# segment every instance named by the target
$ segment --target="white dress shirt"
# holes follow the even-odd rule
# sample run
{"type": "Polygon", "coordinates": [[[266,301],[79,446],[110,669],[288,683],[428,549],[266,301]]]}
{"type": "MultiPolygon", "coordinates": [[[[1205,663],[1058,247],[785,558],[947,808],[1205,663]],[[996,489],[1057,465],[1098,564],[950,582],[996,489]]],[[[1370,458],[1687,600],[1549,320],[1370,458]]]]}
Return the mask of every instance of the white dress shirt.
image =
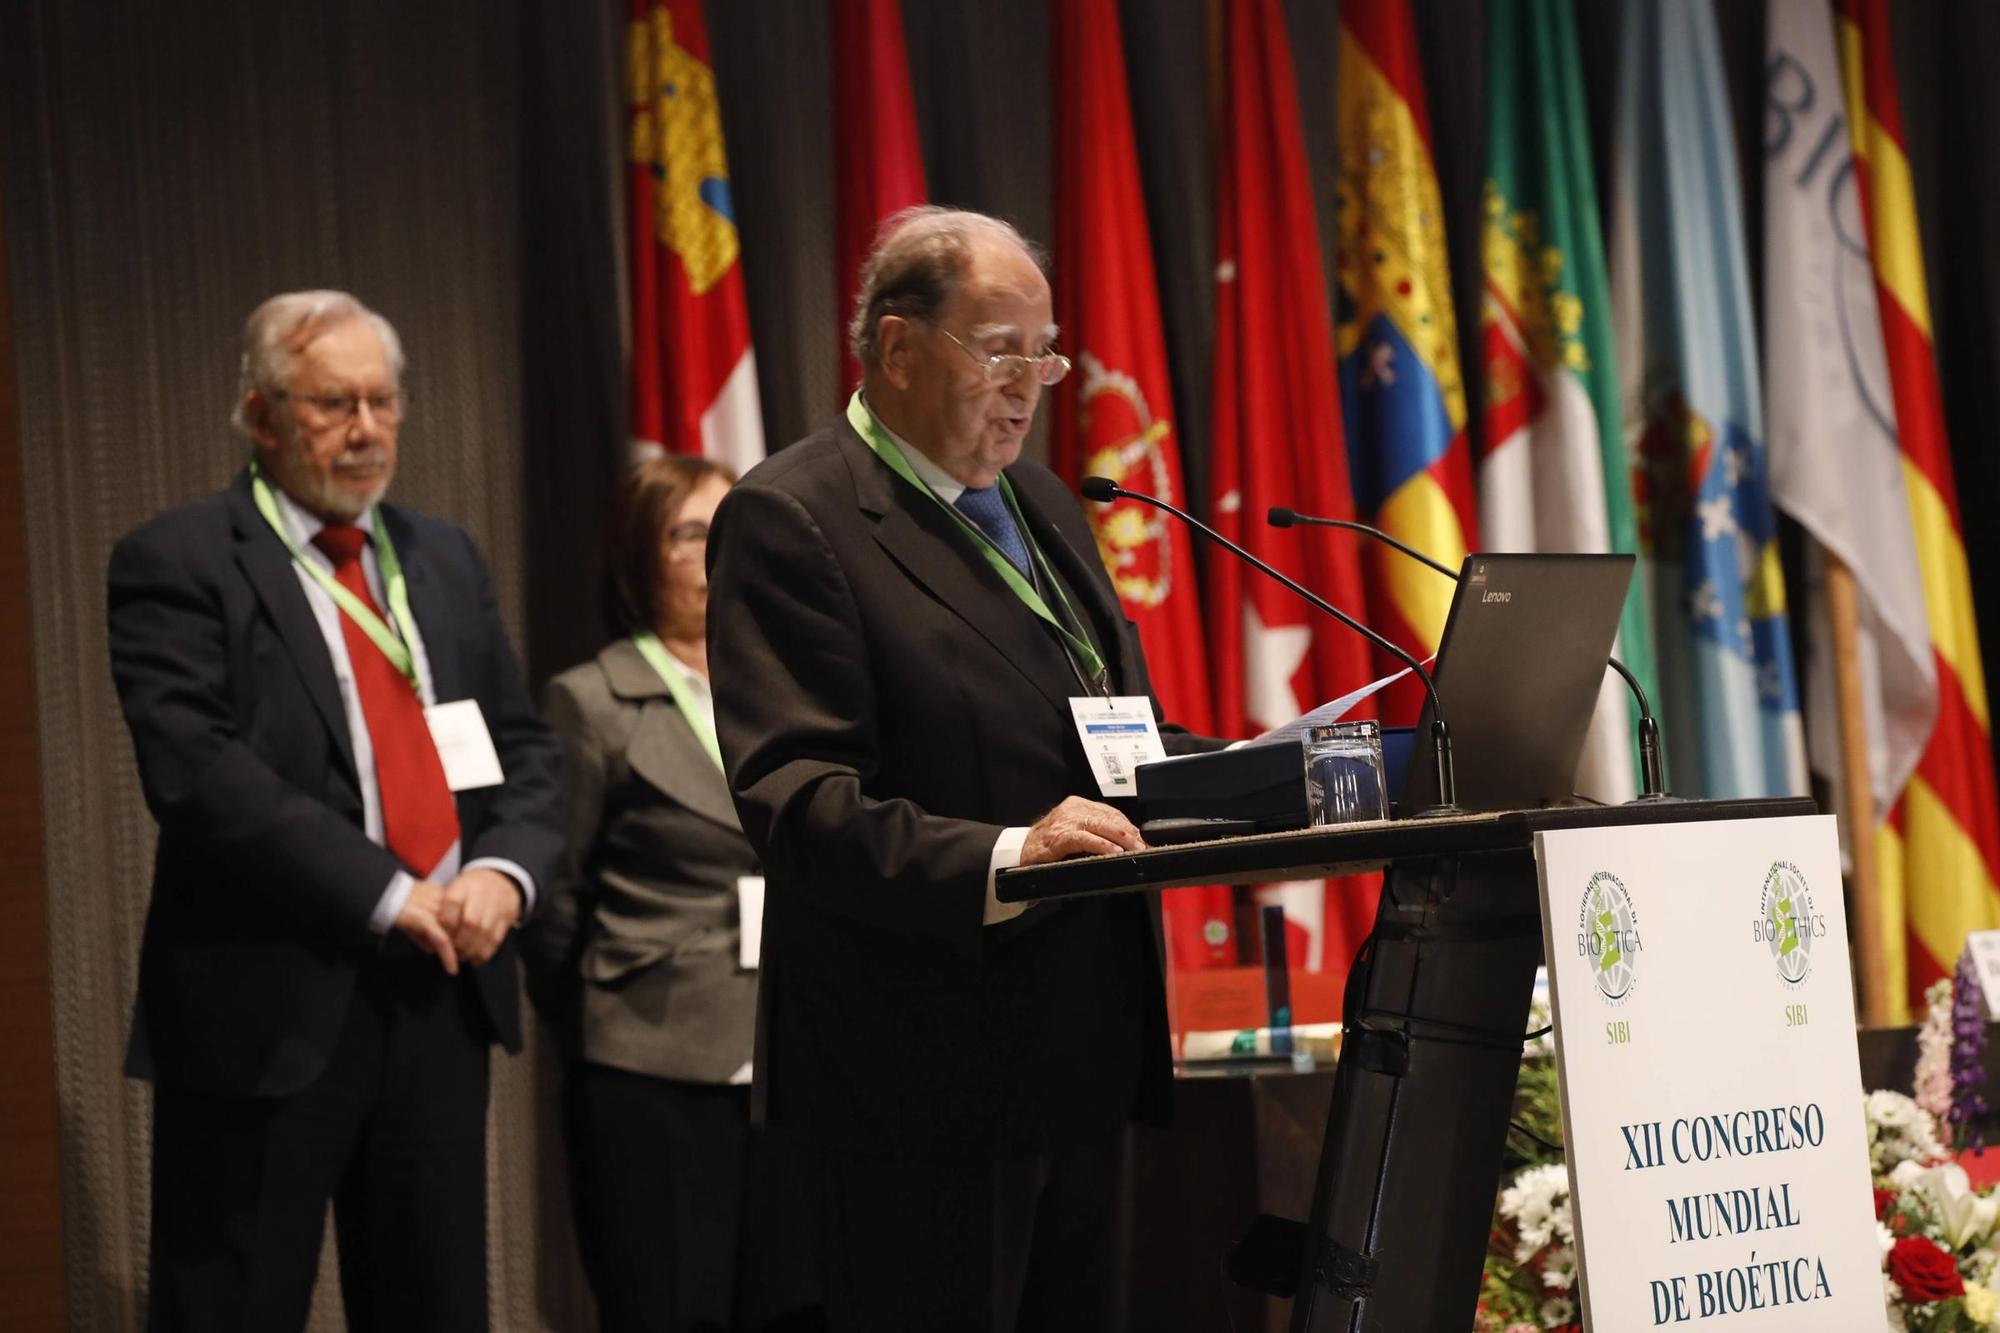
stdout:
{"type": "MultiPolygon", "coordinates": [[[[342,624],[343,615],[334,599],[305,568],[294,566],[326,644],[342,699],[362,799],[366,837],[383,846],[384,827],[372,746],[342,624]]],[[[300,554],[330,576],[334,573],[331,558],[312,542],[325,523],[301,507],[279,487],[270,487],[300,554]]],[[[408,873],[399,869],[388,883],[369,920],[369,929],[381,935],[392,929],[417,881],[408,873]]],[[[361,559],[366,582],[377,608],[386,610],[387,603],[372,538],[376,512],[373,506],[354,523],[371,537],[363,546],[361,559]]],[[[505,858],[481,857],[462,868],[496,868],[513,880],[523,895],[523,918],[533,909],[536,885],[523,867],[505,858]]],[[[437,702],[421,631],[413,622],[409,647],[425,707],[437,702]]],[[[426,878],[442,886],[449,883],[461,870],[462,840],[455,840],[426,878]]],[[[401,637],[401,628],[385,614],[391,633],[401,637]]]]}

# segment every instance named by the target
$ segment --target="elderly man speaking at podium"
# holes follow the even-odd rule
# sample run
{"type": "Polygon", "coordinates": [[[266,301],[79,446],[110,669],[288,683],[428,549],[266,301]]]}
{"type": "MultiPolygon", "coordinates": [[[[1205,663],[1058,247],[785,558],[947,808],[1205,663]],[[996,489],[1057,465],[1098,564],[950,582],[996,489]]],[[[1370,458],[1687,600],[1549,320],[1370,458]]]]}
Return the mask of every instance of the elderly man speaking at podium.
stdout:
{"type": "MultiPolygon", "coordinates": [[[[841,420],[755,468],[719,509],[710,545],[710,634],[719,736],[741,821],[767,868],[757,1085],[768,1118],[807,1130],[819,1147],[829,1311],[838,1329],[1114,1329],[1124,1273],[1126,1125],[1167,1113],[1171,1077],[1156,897],[1147,894],[1023,907],[995,900],[998,869],[1141,847],[1137,828],[1101,794],[1121,786],[1120,765],[1080,717],[1117,716],[1142,732],[1158,725],[1136,632],[1121,611],[1077,502],[1051,472],[1019,457],[1043,391],[1070,368],[1056,349],[1050,289],[1034,250],[1009,224],[977,214],[924,207],[892,218],[865,264],[850,332],[864,375],[841,420]]],[[[1168,753],[1220,744],[1164,728],[1168,753]]]]}

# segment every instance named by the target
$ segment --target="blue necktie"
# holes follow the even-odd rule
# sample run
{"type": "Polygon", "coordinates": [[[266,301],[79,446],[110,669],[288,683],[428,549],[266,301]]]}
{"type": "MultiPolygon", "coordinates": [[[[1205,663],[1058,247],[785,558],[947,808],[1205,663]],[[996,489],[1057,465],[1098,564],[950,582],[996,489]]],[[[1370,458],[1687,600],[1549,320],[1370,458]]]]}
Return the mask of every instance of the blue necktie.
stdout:
{"type": "Polygon", "coordinates": [[[966,488],[955,502],[956,507],[976,524],[1025,577],[1030,575],[1029,554],[1022,536],[1004,499],[995,486],[980,489],[966,488]]]}

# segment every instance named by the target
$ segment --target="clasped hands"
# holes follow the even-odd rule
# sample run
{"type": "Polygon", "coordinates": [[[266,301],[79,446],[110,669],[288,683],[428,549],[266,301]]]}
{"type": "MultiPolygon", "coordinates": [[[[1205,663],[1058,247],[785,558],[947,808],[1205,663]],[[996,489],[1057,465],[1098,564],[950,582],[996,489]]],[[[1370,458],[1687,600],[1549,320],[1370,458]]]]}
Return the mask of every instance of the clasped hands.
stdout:
{"type": "Polygon", "coordinates": [[[522,894],[511,877],[487,866],[464,870],[443,888],[428,880],[416,881],[394,925],[424,951],[437,957],[447,974],[456,976],[461,960],[469,965],[481,965],[494,955],[521,914],[522,894]]]}

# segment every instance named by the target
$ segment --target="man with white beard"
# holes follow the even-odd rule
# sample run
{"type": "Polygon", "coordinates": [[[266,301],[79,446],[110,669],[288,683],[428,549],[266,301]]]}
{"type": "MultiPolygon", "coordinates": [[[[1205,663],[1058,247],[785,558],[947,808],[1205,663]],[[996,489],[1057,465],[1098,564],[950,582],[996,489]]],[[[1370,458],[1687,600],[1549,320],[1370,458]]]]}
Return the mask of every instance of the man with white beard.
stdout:
{"type": "Polygon", "coordinates": [[[394,474],[403,408],[401,343],[388,322],[347,294],[314,290],[271,297],[246,322],[236,425],[255,445],[250,465],[222,493],[170,510],[121,539],[109,562],[110,661],[148,804],[160,830],[126,1072],[154,1084],[154,1137],[150,1328],[300,1329],[308,1317],[327,1204],[334,1205],[347,1321],[351,1329],[484,1329],[487,1325],[484,1184],[489,1045],[520,1046],[513,926],[530,911],[559,851],[555,749],[528,696],[479,554],[463,530],[380,501],[394,474]]]}

